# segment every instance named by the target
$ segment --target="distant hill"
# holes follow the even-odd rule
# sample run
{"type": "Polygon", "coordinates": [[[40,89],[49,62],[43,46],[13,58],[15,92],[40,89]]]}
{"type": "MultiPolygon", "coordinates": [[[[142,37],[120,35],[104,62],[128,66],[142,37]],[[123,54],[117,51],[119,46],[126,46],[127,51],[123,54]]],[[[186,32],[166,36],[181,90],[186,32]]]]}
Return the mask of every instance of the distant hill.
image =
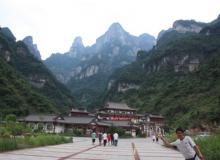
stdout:
{"type": "Polygon", "coordinates": [[[54,54],[43,62],[48,66],[48,67],[56,76],[59,80],[68,86],[72,91],[79,105],[88,107],[89,108],[96,106],[100,106],[103,102],[103,93],[108,83],[108,79],[112,72],[116,69],[131,63],[136,60],[136,55],[138,50],[149,50],[154,46],[156,41],[154,37],[148,34],[143,34],[139,36],[134,36],[125,31],[122,26],[118,23],[113,23],[105,33],[97,39],[95,44],[91,46],[85,47],[83,44],[81,37],[76,37],[68,53],[62,54],[54,54]]]}
{"type": "Polygon", "coordinates": [[[56,79],[43,63],[34,57],[24,42],[20,41],[16,42],[14,36],[11,31],[7,28],[0,28],[0,81],[0,99],[1,117],[9,113],[14,113],[17,115],[25,115],[29,113],[46,112],[63,112],[67,111],[70,106],[73,105],[73,97],[70,91],[62,84],[56,80],[56,79]]]}
{"type": "MultiPolygon", "coordinates": [[[[133,106],[136,106],[140,112],[149,112],[164,115],[171,126],[193,126],[204,125],[209,126],[218,125],[220,122],[220,34],[219,36],[220,27],[218,19],[206,25],[202,23],[203,27],[195,31],[184,32],[173,29],[163,33],[158,40],[156,45],[151,51],[141,51],[138,53],[137,60],[131,64],[121,68],[115,71],[110,78],[107,90],[106,89],[105,100],[124,101],[133,106]]],[[[189,20],[185,22],[181,21],[181,24],[188,24],[189,20]]]]}

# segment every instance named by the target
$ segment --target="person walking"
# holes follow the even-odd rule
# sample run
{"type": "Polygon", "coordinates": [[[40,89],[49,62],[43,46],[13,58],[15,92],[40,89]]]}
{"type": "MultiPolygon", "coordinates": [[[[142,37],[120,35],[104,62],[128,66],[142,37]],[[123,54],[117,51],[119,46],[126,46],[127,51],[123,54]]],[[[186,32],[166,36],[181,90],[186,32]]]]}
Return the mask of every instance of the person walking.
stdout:
{"type": "Polygon", "coordinates": [[[114,137],[112,132],[111,135],[111,145],[114,145],[114,137]]]}
{"type": "Polygon", "coordinates": [[[177,128],[176,131],[177,140],[171,143],[168,142],[163,136],[159,135],[160,138],[164,143],[167,147],[175,147],[182,153],[185,158],[185,160],[205,160],[205,159],[200,150],[191,137],[187,136],[184,135],[184,130],[181,128],[177,128]]]}
{"type": "Polygon", "coordinates": [[[107,134],[106,131],[103,135],[103,139],[104,147],[106,146],[107,140],[107,134]]]}
{"type": "Polygon", "coordinates": [[[152,141],[155,142],[156,138],[155,134],[153,134],[152,137],[152,141]]]}
{"type": "Polygon", "coordinates": [[[160,141],[159,140],[158,133],[156,136],[156,142],[160,141]]]}
{"type": "Polygon", "coordinates": [[[119,136],[117,132],[116,133],[115,132],[113,136],[114,138],[114,145],[117,146],[118,144],[118,140],[119,136]]]}
{"type": "Polygon", "coordinates": [[[91,135],[92,141],[92,145],[96,144],[95,143],[96,138],[96,134],[94,130],[91,135]]]}
{"type": "Polygon", "coordinates": [[[102,136],[103,136],[102,132],[99,132],[98,135],[99,143],[100,147],[102,143],[102,136]]]}
{"type": "Polygon", "coordinates": [[[112,144],[111,143],[111,133],[108,133],[107,137],[108,141],[108,145],[112,144]]]}

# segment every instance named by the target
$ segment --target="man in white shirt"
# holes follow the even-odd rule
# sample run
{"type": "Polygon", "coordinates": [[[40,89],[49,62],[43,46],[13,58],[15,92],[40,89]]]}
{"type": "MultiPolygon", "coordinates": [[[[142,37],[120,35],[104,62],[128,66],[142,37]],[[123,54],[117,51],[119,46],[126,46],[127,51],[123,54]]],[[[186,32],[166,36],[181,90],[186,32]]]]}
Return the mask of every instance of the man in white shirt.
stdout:
{"type": "Polygon", "coordinates": [[[199,149],[195,143],[192,139],[192,138],[188,136],[184,136],[184,130],[181,128],[177,128],[176,131],[177,140],[171,143],[168,142],[164,137],[160,136],[161,139],[167,147],[175,147],[182,153],[186,160],[199,160],[199,157],[201,160],[205,160],[202,154],[199,149]]]}
{"type": "Polygon", "coordinates": [[[107,134],[106,131],[103,135],[103,142],[105,148],[107,141],[107,134]]]}
{"type": "Polygon", "coordinates": [[[114,139],[114,145],[117,146],[118,142],[118,137],[119,137],[118,133],[114,133],[113,135],[114,139]]]}

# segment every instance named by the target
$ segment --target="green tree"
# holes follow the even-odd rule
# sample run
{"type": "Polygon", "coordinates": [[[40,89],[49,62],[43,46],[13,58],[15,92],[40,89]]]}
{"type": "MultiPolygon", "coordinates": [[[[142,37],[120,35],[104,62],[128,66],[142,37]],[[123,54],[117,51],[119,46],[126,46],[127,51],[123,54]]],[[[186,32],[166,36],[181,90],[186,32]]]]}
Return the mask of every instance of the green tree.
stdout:
{"type": "Polygon", "coordinates": [[[16,115],[12,114],[8,114],[10,115],[7,115],[5,119],[7,123],[14,122],[15,124],[16,120],[16,115]]]}

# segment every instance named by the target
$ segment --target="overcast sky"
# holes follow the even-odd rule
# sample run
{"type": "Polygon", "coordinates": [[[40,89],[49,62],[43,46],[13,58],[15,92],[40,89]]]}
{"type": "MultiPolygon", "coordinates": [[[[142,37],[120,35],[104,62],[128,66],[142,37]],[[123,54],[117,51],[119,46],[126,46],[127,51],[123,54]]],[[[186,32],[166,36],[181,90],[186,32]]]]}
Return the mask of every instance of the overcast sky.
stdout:
{"type": "Polygon", "coordinates": [[[47,58],[52,53],[60,52],[63,53],[68,51],[73,41],[76,36],[81,36],[85,46],[93,44],[98,37],[104,33],[113,22],[119,22],[125,30],[134,35],[139,35],[143,33],[148,33],[156,37],[161,30],[171,27],[173,22],[178,19],[194,19],[198,21],[209,22],[216,18],[220,13],[220,0],[0,0],[0,25],[3,27],[9,27],[17,38],[17,40],[22,39],[28,35],[32,35],[35,43],[37,44],[43,59],[47,58]]]}

